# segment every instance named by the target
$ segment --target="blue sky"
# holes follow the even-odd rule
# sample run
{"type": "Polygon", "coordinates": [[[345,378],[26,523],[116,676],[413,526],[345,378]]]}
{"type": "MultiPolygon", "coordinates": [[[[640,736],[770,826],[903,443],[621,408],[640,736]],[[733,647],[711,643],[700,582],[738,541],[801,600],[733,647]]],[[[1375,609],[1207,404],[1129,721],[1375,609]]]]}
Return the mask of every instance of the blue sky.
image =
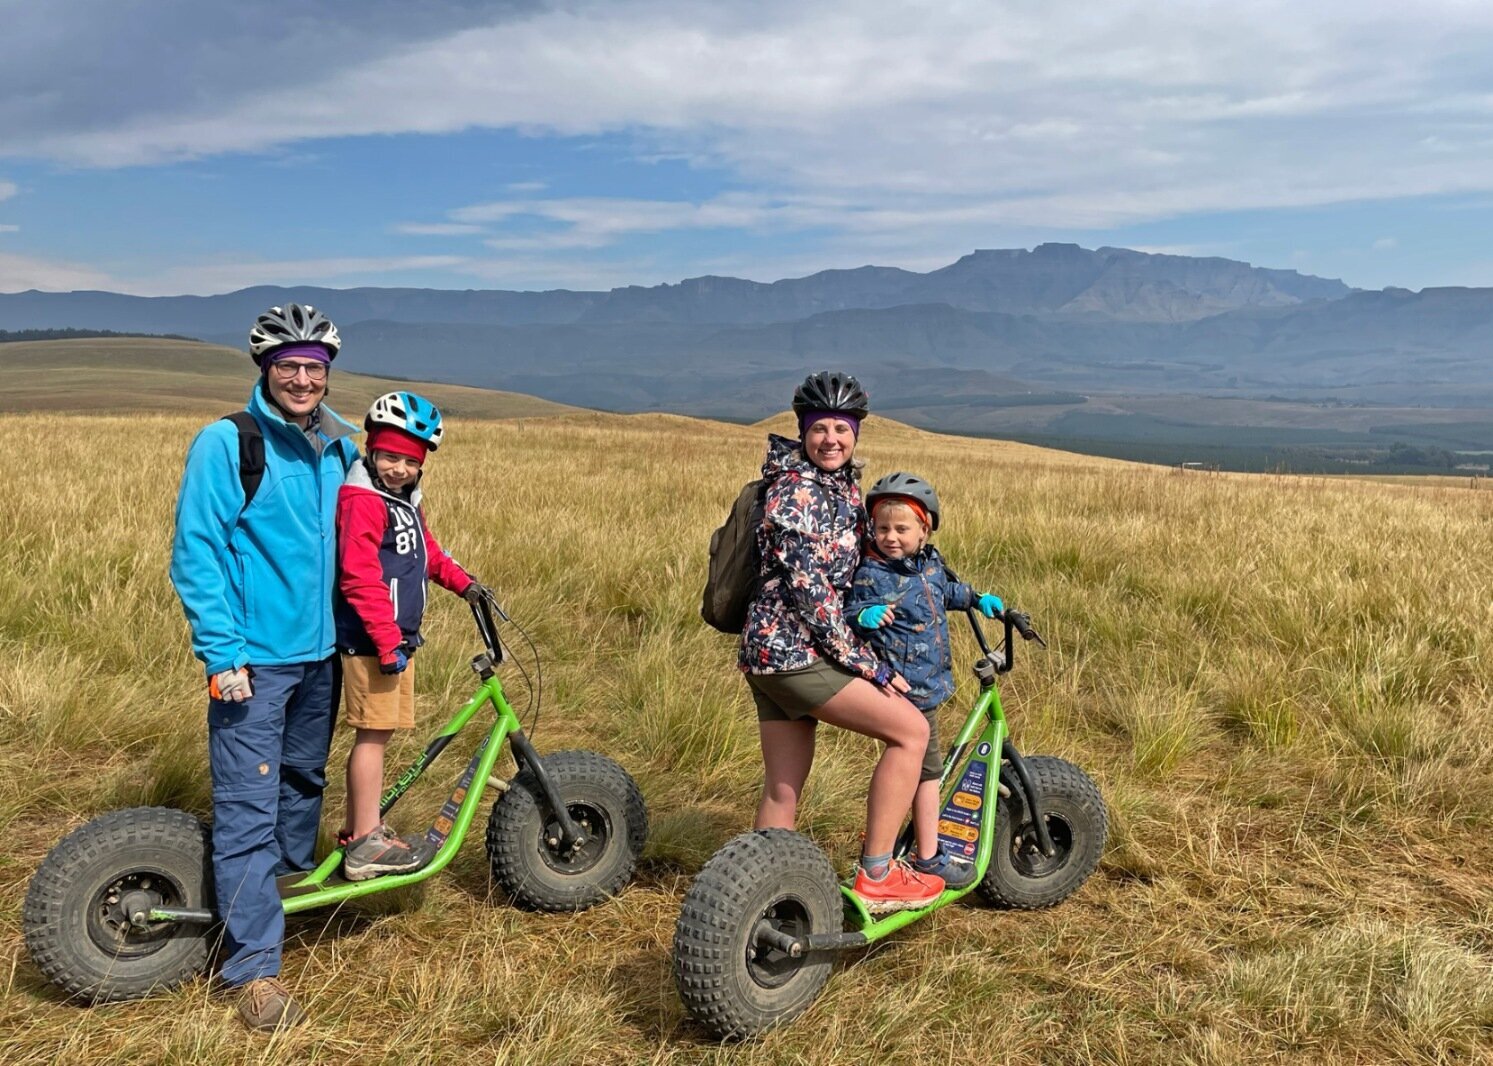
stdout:
{"type": "Polygon", "coordinates": [[[1430,0],[1410,7],[1353,3],[1137,3],[1053,5],[1027,0],[916,4],[876,0],[720,1],[304,0],[299,4],[0,0],[0,290],[102,288],[149,294],[221,292],[257,283],[593,289],[719,273],[766,280],[870,263],[931,270],[973,249],[1064,241],[1228,257],[1334,277],[1362,287],[1493,284],[1493,5],[1430,0]]]}

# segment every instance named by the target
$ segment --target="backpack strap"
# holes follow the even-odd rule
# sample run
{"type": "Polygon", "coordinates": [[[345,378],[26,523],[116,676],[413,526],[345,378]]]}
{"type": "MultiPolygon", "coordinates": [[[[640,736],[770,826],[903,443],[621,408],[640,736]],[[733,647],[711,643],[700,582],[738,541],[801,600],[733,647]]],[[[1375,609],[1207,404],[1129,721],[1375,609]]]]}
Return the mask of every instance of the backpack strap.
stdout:
{"type": "Polygon", "coordinates": [[[256,419],[248,410],[239,410],[222,418],[234,424],[238,433],[238,457],[239,475],[244,497],[244,510],[250,505],[263,479],[266,463],[263,433],[256,419]]]}

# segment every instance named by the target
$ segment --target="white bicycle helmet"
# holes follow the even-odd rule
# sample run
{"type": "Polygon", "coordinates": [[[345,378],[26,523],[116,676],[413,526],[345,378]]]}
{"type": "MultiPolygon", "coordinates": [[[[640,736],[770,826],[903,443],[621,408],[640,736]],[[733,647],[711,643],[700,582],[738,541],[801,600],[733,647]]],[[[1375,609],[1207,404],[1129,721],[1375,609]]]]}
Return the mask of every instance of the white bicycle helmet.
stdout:
{"type": "Polygon", "coordinates": [[[382,395],[373,402],[365,418],[365,429],[371,432],[377,426],[388,426],[399,430],[426,443],[432,452],[438,448],[444,433],[441,413],[431,402],[416,394],[404,391],[397,391],[382,395]]]}
{"type": "Polygon", "coordinates": [[[273,307],[258,317],[249,334],[250,353],[257,367],[261,365],[264,356],[286,345],[301,343],[317,343],[326,348],[330,360],[335,358],[340,349],[340,337],[336,327],[326,316],[312,306],[291,303],[282,307],[273,307]]]}

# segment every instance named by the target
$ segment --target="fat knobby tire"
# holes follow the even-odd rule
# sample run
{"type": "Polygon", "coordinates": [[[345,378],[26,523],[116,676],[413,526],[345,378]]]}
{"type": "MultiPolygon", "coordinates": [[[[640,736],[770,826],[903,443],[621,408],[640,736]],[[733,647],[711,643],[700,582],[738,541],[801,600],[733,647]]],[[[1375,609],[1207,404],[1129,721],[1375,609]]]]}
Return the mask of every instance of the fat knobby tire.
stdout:
{"type": "Polygon", "coordinates": [[[720,1039],[748,1039],[798,1016],[813,1002],[831,974],[833,954],[824,952],[795,959],[769,952],[754,939],[758,922],[765,920],[789,935],[839,932],[843,925],[843,903],[834,871],[825,855],[809,839],[788,830],[770,829],[741,834],[725,844],[699,872],[684,900],[674,938],[676,988],[689,1015],[720,1039]]]}
{"type": "Polygon", "coordinates": [[[572,818],[582,824],[590,840],[574,858],[561,855],[546,842],[554,830],[543,791],[531,770],[520,773],[492,808],[486,833],[486,846],[493,877],[517,906],[544,911],[578,911],[602,902],[619,892],[632,876],[647,836],[647,813],[642,794],[629,774],[613,760],[590,751],[565,751],[542,756],[543,768],[555,785],[572,818]]]}
{"type": "Polygon", "coordinates": [[[1084,771],[1066,760],[1049,756],[1032,756],[1024,760],[1035,784],[1058,854],[1049,860],[1037,850],[1030,815],[1018,792],[1000,799],[991,861],[977,891],[987,902],[999,907],[1030,910],[1052,907],[1076,891],[1094,871],[1104,851],[1108,827],[1108,813],[1099,790],[1084,771]],[[1014,842],[1020,833],[1021,845],[1014,842]]]}
{"type": "Polygon", "coordinates": [[[56,845],[32,877],[22,911],[24,939],[33,962],[49,980],[73,998],[95,1003],[129,1000],[180,985],[206,969],[217,926],[162,923],[144,935],[130,931],[108,900],[113,886],[144,887],[156,904],[204,910],[213,907],[210,832],[202,822],[185,812],[165,808],[138,808],[109,813],[75,830],[56,845]]]}

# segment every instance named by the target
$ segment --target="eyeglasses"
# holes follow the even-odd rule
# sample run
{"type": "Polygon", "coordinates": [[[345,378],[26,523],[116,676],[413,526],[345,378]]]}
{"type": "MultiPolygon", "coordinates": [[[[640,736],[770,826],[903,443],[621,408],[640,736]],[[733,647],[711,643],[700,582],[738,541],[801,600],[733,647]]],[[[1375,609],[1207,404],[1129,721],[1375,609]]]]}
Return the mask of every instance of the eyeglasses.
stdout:
{"type": "Polygon", "coordinates": [[[329,368],[327,364],[318,362],[306,362],[285,360],[270,363],[270,369],[279,380],[288,381],[293,380],[299,372],[304,371],[308,379],[313,382],[321,382],[327,379],[329,368]]]}

